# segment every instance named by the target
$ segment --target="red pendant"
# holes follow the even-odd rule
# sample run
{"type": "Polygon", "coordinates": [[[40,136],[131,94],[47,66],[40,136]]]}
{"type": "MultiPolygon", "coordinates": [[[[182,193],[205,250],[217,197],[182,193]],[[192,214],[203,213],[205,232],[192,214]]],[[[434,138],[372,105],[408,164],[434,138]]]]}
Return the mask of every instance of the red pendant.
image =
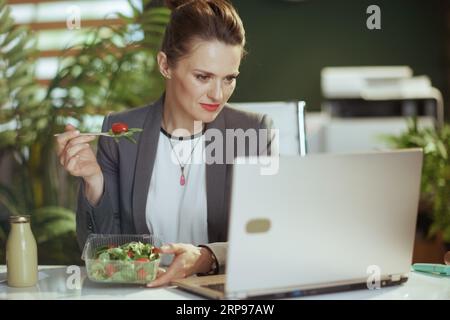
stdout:
{"type": "Polygon", "coordinates": [[[183,186],[185,185],[185,178],[183,173],[180,178],[180,185],[183,186]]]}

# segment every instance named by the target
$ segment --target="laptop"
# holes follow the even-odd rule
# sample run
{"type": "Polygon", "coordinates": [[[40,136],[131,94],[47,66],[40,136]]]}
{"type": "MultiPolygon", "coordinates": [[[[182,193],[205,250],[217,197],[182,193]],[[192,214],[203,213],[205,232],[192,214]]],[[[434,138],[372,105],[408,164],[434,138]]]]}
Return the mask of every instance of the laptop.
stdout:
{"type": "Polygon", "coordinates": [[[394,151],[379,151],[367,153],[310,155],[303,157],[280,156],[278,173],[271,175],[261,175],[262,164],[239,164],[234,166],[231,197],[226,274],[182,279],[173,282],[177,287],[214,299],[271,298],[281,298],[356,289],[395,285],[407,281],[411,265],[418,208],[423,154],[420,148],[394,151]]]}

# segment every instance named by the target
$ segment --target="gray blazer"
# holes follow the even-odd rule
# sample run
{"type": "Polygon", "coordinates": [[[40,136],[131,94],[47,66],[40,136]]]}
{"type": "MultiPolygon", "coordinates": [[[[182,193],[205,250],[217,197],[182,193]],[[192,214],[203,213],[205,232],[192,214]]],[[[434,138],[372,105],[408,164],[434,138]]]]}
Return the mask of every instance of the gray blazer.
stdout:
{"type": "MultiPolygon", "coordinates": [[[[147,227],[145,212],[148,192],[157,149],[161,124],[164,99],[164,95],[157,102],[146,106],[108,115],[103,122],[102,131],[108,131],[113,122],[126,122],[130,128],[143,128],[142,132],[135,135],[137,145],[122,138],[117,144],[113,139],[105,137],[99,137],[97,153],[97,159],[104,176],[104,192],[96,207],[91,206],[85,196],[83,179],[80,183],[76,220],[77,237],[80,247],[83,248],[87,237],[90,233],[112,234],[153,234],[147,227]]],[[[229,200],[231,185],[231,175],[232,165],[226,164],[206,164],[207,220],[209,244],[205,244],[213,251],[221,267],[225,265],[227,246],[229,200]]],[[[272,121],[268,116],[245,112],[225,106],[215,120],[206,126],[206,133],[210,129],[219,129],[225,138],[225,129],[269,129],[269,134],[272,126],[272,121]]],[[[259,147],[259,140],[256,152],[262,154],[269,152],[272,139],[268,134],[267,139],[267,150],[259,147]]],[[[244,151],[245,156],[254,155],[247,144],[244,151]]],[[[235,147],[234,156],[242,156],[235,147]]],[[[224,161],[227,156],[225,148],[223,148],[224,161]]],[[[212,142],[206,140],[206,147],[212,142]]]]}

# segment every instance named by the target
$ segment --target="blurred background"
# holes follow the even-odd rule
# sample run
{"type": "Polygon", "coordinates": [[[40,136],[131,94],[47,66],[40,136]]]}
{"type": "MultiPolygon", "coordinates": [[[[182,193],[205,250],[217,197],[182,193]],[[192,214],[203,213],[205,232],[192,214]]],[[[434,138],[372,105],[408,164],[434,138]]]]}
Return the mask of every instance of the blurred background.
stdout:
{"type": "MultiPolygon", "coordinates": [[[[448,158],[450,147],[449,109],[450,43],[450,2],[443,0],[378,0],[375,8],[368,10],[373,3],[365,0],[233,0],[246,28],[248,56],[243,61],[237,87],[231,101],[237,105],[302,102],[306,109],[305,119],[307,148],[309,153],[363,151],[384,148],[423,147],[425,154],[422,189],[413,262],[441,262],[445,250],[450,250],[450,162],[448,158]]],[[[0,0],[0,264],[4,263],[4,250],[9,228],[8,216],[12,214],[32,214],[32,229],[38,240],[39,264],[80,264],[80,252],[75,239],[75,203],[78,181],[61,170],[55,154],[53,134],[62,131],[66,123],[71,123],[83,130],[99,130],[105,113],[144,105],[158,98],[163,90],[163,80],[156,67],[155,59],[170,13],[160,0],[81,0],[75,1],[51,0],[0,0]]],[[[290,125],[279,122],[280,127],[290,125]]]]}

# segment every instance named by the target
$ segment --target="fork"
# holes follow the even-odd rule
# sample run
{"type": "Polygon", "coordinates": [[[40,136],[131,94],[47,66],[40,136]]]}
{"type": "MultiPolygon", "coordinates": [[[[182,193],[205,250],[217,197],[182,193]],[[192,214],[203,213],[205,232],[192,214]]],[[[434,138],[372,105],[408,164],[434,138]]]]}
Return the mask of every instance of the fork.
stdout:
{"type": "MultiPolygon", "coordinates": [[[[80,133],[79,136],[101,136],[110,137],[114,137],[114,135],[112,135],[106,132],[93,132],[91,133],[80,133]]],[[[55,138],[56,137],[60,135],[62,134],[60,133],[58,134],[54,134],[55,138]]]]}

